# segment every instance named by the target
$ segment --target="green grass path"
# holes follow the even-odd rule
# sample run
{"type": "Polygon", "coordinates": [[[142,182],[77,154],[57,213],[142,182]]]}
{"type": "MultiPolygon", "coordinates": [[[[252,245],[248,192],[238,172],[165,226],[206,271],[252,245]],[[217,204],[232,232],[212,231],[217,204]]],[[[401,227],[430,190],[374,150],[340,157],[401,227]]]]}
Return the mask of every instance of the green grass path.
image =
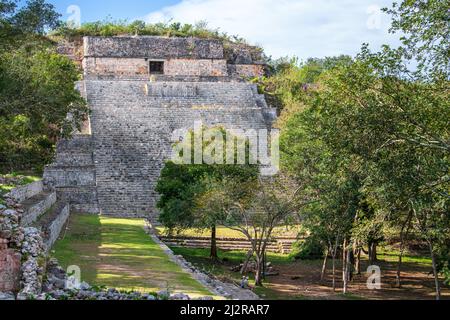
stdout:
{"type": "Polygon", "coordinates": [[[58,259],[62,266],[66,268],[71,265],[76,265],[80,267],[82,280],[94,285],[128,291],[132,290],[149,293],[168,288],[172,292],[183,292],[193,297],[204,296],[211,296],[210,292],[188,274],[181,269],[176,263],[172,262],[162,250],[144,231],[144,221],[140,219],[122,219],[91,215],[72,215],[70,218],[69,227],[62,239],[55,244],[53,255],[58,259]]]}

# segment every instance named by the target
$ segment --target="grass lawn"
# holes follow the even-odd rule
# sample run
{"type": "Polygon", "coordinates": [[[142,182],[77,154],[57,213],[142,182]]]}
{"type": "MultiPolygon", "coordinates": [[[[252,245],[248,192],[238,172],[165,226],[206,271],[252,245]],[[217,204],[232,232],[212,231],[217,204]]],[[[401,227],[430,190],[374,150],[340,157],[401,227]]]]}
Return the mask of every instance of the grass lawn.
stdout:
{"type": "Polygon", "coordinates": [[[55,245],[53,254],[60,262],[62,266],[66,268],[70,265],[76,265],[80,267],[82,280],[94,285],[107,287],[125,291],[156,292],[162,289],[168,289],[172,292],[183,292],[193,297],[204,296],[211,296],[210,292],[188,274],[181,269],[176,263],[172,262],[162,250],[144,231],[144,221],[140,219],[122,219],[91,215],[72,215],[70,218],[69,227],[65,234],[55,245]]]}

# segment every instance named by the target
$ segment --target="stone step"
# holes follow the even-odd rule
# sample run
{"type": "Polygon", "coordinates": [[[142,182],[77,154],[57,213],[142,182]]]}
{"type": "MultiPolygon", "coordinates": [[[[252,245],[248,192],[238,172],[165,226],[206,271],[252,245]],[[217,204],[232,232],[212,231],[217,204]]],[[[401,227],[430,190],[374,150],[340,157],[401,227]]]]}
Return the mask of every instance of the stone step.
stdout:
{"type": "Polygon", "coordinates": [[[32,225],[42,231],[45,245],[48,253],[60,235],[62,230],[68,219],[70,214],[70,207],[68,203],[59,201],[55,203],[52,207],[32,225]]]}
{"type": "MultiPolygon", "coordinates": [[[[235,245],[217,244],[217,247],[223,250],[230,251],[247,251],[251,249],[251,245],[235,245]]],[[[167,242],[165,243],[169,246],[176,247],[180,247],[196,249],[206,249],[210,247],[210,245],[193,243],[183,244],[177,243],[167,242]]],[[[266,248],[268,252],[274,252],[278,253],[281,251],[285,253],[290,253],[291,251],[291,247],[285,246],[283,246],[281,250],[281,247],[275,246],[267,246],[267,248],[266,248]]]]}
{"type": "MultiPolygon", "coordinates": [[[[205,237],[167,237],[163,236],[159,238],[168,245],[176,247],[197,248],[210,248],[210,239],[205,237]]],[[[251,249],[251,245],[249,241],[244,239],[224,238],[217,239],[217,245],[219,249],[226,250],[243,250],[247,251],[251,249]]],[[[292,244],[297,240],[293,238],[286,238],[284,239],[277,239],[270,242],[267,246],[267,250],[270,252],[278,252],[289,253],[292,248],[292,244]]]]}
{"type": "Polygon", "coordinates": [[[56,166],[52,165],[47,167],[44,173],[44,178],[47,186],[55,187],[76,186],[90,186],[95,185],[95,166],[91,165],[87,166],[56,166]]]}
{"type": "Polygon", "coordinates": [[[73,186],[71,187],[56,187],[58,201],[70,203],[71,211],[75,212],[95,214],[99,213],[98,203],[97,190],[96,186],[73,186]]]}
{"type": "Polygon", "coordinates": [[[35,222],[39,217],[45,213],[55,204],[56,200],[56,192],[52,191],[52,192],[44,191],[22,202],[21,204],[24,211],[21,222],[21,226],[28,226],[35,222]]]}
{"type": "Polygon", "coordinates": [[[6,196],[13,199],[18,203],[20,203],[31,197],[35,196],[40,193],[43,192],[43,182],[41,181],[37,181],[26,185],[15,188],[9,192],[6,196]]]}

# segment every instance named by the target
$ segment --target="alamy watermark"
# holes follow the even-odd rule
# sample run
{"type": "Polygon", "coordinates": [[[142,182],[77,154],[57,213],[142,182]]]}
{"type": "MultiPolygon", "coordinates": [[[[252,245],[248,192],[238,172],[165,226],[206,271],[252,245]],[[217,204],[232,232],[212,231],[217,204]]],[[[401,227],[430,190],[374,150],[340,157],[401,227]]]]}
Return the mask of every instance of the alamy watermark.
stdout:
{"type": "Polygon", "coordinates": [[[75,290],[76,290],[80,289],[81,283],[81,270],[79,266],[75,265],[72,265],[67,268],[67,272],[66,272],[68,276],[65,285],[66,289],[75,290]]]}
{"type": "Polygon", "coordinates": [[[67,25],[71,28],[77,28],[81,27],[81,10],[79,6],[75,5],[71,5],[67,7],[66,13],[70,15],[69,16],[67,19],[67,25]]]}
{"type": "Polygon", "coordinates": [[[367,282],[367,288],[370,290],[380,290],[381,288],[381,270],[380,266],[372,265],[368,267],[367,272],[368,277],[367,282]]]}
{"type": "Polygon", "coordinates": [[[269,130],[267,129],[225,129],[220,127],[206,128],[201,121],[195,121],[193,129],[178,129],[173,132],[172,137],[173,146],[171,159],[174,163],[181,164],[198,164],[255,165],[260,165],[261,174],[265,176],[272,176],[278,173],[280,165],[280,156],[279,145],[280,131],[276,129],[269,130]]]}

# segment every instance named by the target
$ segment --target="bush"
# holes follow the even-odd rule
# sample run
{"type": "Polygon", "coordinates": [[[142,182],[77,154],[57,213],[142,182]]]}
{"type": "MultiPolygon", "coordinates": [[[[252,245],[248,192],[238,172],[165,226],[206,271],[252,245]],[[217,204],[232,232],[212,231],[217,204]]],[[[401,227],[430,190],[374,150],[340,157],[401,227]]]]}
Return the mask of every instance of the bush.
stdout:
{"type": "Polygon", "coordinates": [[[300,240],[296,242],[292,245],[292,249],[290,257],[299,260],[311,260],[320,259],[324,257],[325,251],[325,247],[320,241],[313,237],[308,237],[310,238],[300,240]]]}

